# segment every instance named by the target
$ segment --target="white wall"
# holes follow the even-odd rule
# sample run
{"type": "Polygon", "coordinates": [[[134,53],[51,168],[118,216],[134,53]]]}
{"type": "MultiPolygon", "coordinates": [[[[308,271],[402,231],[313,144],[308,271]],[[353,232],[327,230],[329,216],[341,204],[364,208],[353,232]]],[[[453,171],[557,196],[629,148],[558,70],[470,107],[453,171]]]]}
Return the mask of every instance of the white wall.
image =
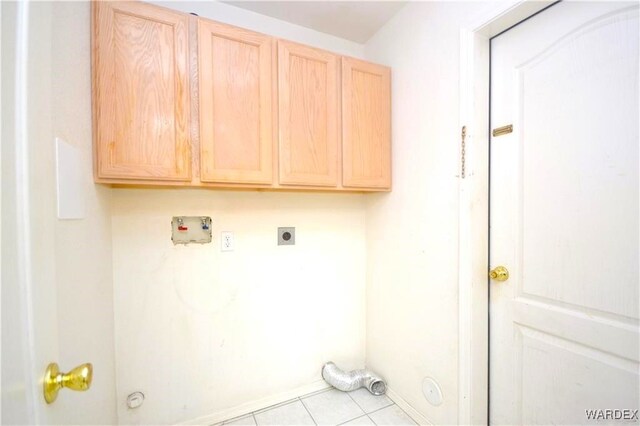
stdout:
{"type": "Polygon", "coordinates": [[[281,38],[290,40],[342,54],[357,57],[363,57],[364,46],[357,43],[284,21],[216,1],[171,1],[153,0],[148,2],[187,13],[195,13],[202,17],[226,23],[281,38]]]}
{"type": "Polygon", "coordinates": [[[458,422],[458,207],[460,140],[459,114],[460,30],[496,6],[493,2],[426,2],[409,4],[390,20],[365,46],[365,54],[368,59],[392,66],[393,189],[392,193],[369,196],[367,214],[367,365],[386,377],[392,389],[434,424],[453,424],[458,422]],[[445,398],[441,406],[433,407],[422,395],[421,384],[424,377],[432,377],[440,384],[445,398]]]}
{"type": "MultiPolygon", "coordinates": [[[[51,100],[53,136],[62,138],[79,149],[84,167],[81,172],[86,211],[85,218],[80,220],[55,220],[55,260],[58,306],[59,362],[63,371],[85,362],[92,362],[94,369],[94,378],[91,390],[82,395],[61,395],[58,403],[64,413],[59,422],[74,424],[112,424],[116,423],[115,364],[111,247],[111,188],[93,184],[92,158],[91,89],[90,2],[54,2],[52,6],[51,49],[51,75],[52,83],[51,100]]],[[[49,186],[55,192],[55,180],[48,176],[49,186]]],[[[47,155],[53,155],[52,148],[47,148],[47,155]]],[[[53,147],[53,137],[47,141],[53,147]]],[[[53,162],[53,157],[47,157],[46,161],[53,162]]]]}
{"type": "Polygon", "coordinates": [[[363,195],[256,192],[184,190],[115,190],[113,196],[113,216],[114,278],[119,421],[123,423],[166,424],[215,414],[234,407],[318,383],[322,364],[331,359],[348,368],[362,368],[365,355],[365,213],[363,195]],[[173,246],[170,237],[170,222],[173,215],[207,215],[213,218],[214,243],[203,245],[173,246]],[[277,226],[296,226],[296,246],[277,246],[277,226]],[[234,252],[220,252],[220,231],[234,231],[237,247],[234,252]],[[123,405],[127,394],[141,390],[146,396],[145,405],[130,411],[123,405]]]}
{"type": "MultiPolygon", "coordinates": [[[[277,401],[285,393],[305,392],[323,385],[319,372],[325,361],[334,360],[346,368],[363,368],[365,360],[365,195],[357,194],[201,190],[137,190],[117,189],[113,190],[113,232],[118,414],[120,423],[166,424],[204,417],[210,424],[236,409],[277,401]],[[214,242],[207,245],[174,246],[170,239],[170,220],[174,215],[206,215],[212,217],[214,242]],[[276,246],[277,226],[296,226],[296,246],[276,246]],[[220,231],[234,231],[237,245],[235,252],[220,253],[220,231]],[[126,395],[139,390],[147,396],[143,406],[132,411],[125,406],[126,395]]],[[[352,56],[363,56],[361,45],[217,2],[156,2],[164,6],[352,56]]]]}

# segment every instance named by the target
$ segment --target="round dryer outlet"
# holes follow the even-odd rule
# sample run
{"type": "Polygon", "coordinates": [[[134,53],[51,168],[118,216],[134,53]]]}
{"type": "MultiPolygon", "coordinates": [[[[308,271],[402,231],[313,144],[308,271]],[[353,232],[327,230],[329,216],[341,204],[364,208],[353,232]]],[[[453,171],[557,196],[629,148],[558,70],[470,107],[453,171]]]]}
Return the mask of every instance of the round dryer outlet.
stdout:
{"type": "Polygon", "coordinates": [[[428,402],[434,406],[438,406],[442,404],[443,400],[442,392],[437,382],[433,379],[427,376],[422,383],[422,390],[425,397],[428,402]]]}

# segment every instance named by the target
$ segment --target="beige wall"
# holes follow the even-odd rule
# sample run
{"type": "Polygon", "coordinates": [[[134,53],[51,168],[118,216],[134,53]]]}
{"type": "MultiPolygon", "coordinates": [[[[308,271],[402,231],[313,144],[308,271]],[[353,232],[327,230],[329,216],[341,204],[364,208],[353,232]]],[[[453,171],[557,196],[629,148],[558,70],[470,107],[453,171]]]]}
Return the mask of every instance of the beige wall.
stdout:
{"type": "Polygon", "coordinates": [[[367,222],[367,365],[388,378],[390,388],[435,424],[452,424],[458,422],[458,203],[460,140],[459,114],[460,30],[494,7],[493,3],[426,2],[408,4],[365,45],[366,58],[392,66],[393,150],[393,193],[368,196],[367,222]],[[442,405],[435,407],[429,404],[422,394],[421,384],[424,377],[432,377],[440,384],[444,397],[442,405]]]}
{"type": "MultiPolygon", "coordinates": [[[[65,404],[61,411],[74,414],[63,415],[61,421],[72,424],[114,424],[117,420],[115,411],[115,365],[111,248],[111,189],[93,184],[92,163],[90,41],[90,2],[55,2],[52,7],[51,64],[51,103],[53,136],[60,137],[80,149],[83,163],[82,178],[86,208],[85,218],[80,220],[56,220],[55,225],[55,262],[58,300],[59,356],[61,368],[67,369],[84,362],[92,362],[94,366],[94,379],[91,391],[81,395],[61,395],[59,404],[65,404]]],[[[55,195],[55,179],[49,181],[55,195]]],[[[53,137],[46,141],[53,147],[53,137]]],[[[47,149],[48,155],[52,155],[54,150],[47,149]]]]}
{"type": "MultiPolygon", "coordinates": [[[[113,190],[113,221],[115,321],[119,422],[124,423],[171,423],[204,417],[211,422],[238,406],[277,400],[282,393],[310,390],[322,386],[320,370],[325,361],[333,360],[348,368],[363,368],[365,360],[365,195],[353,194],[200,190],[113,190]],[[213,217],[213,244],[174,247],[170,238],[170,220],[174,215],[205,215],[213,217]],[[296,246],[277,246],[277,226],[296,226],[296,246]],[[139,390],[147,396],[143,406],[133,411],[125,408],[126,395],[139,390]],[[220,231],[235,232],[236,251],[220,252],[220,231]]],[[[363,56],[361,45],[217,2],[157,2],[161,5],[353,56],[363,56]]]]}
{"type": "Polygon", "coordinates": [[[215,414],[234,407],[318,383],[322,364],[331,359],[348,368],[362,368],[365,355],[365,212],[363,195],[238,192],[199,190],[116,190],[113,195],[113,214],[114,280],[119,419],[121,423],[172,423],[215,414]],[[213,218],[213,244],[174,246],[170,238],[170,222],[173,215],[207,215],[213,218]],[[277,226],[296,226],[296,246],[277,246],[277,226]],[[147,396],[144,405],[136,410],[127,410],[123,405],[126,395],[140,390],[147,396]],[[220,231],[234,231],[236,247],[234,252],[220,252],[220,231]]]}

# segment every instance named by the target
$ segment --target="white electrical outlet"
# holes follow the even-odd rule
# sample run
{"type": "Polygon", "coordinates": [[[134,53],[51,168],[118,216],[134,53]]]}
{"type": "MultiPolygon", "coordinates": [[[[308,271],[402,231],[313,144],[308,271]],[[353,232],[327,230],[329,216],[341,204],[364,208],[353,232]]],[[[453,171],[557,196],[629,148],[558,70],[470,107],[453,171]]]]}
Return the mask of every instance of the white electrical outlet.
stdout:
{"type": "Polygon", "coordinates": [[[222,232],[221,233],[221,251],[223,252],[234,251],[235,247],[234,235],[233,232],[228,231],[224,231],[222,232]]]}

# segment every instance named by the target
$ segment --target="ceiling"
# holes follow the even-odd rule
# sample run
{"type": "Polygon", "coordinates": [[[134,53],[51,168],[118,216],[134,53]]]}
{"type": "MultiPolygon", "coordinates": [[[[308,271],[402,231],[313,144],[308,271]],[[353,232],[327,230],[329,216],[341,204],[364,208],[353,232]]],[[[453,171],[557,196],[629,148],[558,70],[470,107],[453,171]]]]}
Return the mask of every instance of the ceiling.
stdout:
{"type": "Polygon", "coordinates": [[[399,10],[408,2],[401,0],[396,1],[222,1],[228,4],[322,32],[359,43],[364,43],[372,36],[399,10]]]}

